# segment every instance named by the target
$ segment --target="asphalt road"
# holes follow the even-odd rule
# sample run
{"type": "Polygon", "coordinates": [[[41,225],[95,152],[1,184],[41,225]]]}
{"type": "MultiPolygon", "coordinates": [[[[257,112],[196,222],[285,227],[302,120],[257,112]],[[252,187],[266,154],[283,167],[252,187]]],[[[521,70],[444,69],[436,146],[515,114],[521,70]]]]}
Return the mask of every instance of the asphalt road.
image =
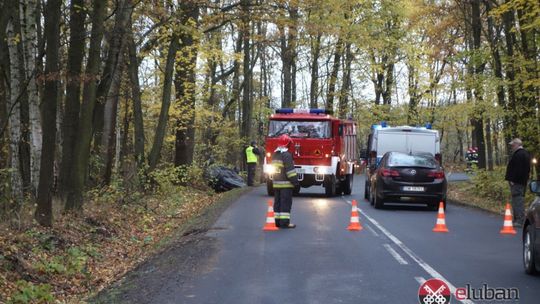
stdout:
{"type": "Polygon", "coordinates": [[[470,178],[470,174],[469,174],[462,172],[452,172],[448,173],[447,171],[447,180],[448,182],[461,181],[468,181],[470,178]]]}
{"type": "MultiPolygon", "coordinates": [[[[424,281],[433,278],[445,280],[454,295],[456,288],[482,289],[485,283],[490,288],[518,288],[520,301],[496,301],[466,300],[462,303],[540,303],[540,277],[527,276],[522,269],[520,236],[504,236],[498,233],[503,223],[503,217],[474,209],[449,205],[446,212],[446,223],[450,232],[445,234],[432,232],[437,214],[422,207],[392,206],[382,210],[375,210],[363,197],[364,176],[356,176],[352,195],[325,199],[322,187],[302,188],[302,193],[293,200],[292,221],[299,226],[295,229],[266,232],[262,230],[265,220],[268,197],[263,186],[243,195],[225,211],[204,238],[209,245],[197,251],[205,253],[190,257],[198,259],[197,268],[176,270],[172,263],[163,284],[149,291],[143,276],[131,286],[130,303],[357,303],[420,303],[418,298],[419,288],[424,281]],[[362,230],[354,233],[346,229],[350,220],[352,198],[358,201],[362,230]],[[152,297],[136,297],[137,291],[152,297]]],[[[452,295],[450,303],[461,303],[452,295]]]]}

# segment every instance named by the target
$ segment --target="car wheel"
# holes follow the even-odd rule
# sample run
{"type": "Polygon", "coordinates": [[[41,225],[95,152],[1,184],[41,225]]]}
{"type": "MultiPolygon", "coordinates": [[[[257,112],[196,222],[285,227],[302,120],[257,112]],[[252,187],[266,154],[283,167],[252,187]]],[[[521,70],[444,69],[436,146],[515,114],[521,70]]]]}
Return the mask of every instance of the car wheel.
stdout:
{"type": "Polygon", "coordinates": [[[343,193],[346,195],[350,195],[352,193],[353,181],[353,174],[347,174],[345,179],[342,183],[341,188],[343,189],[343,193]]]}
{"type": "Polygon", "coordinates": [[[367,199],[371,200],[370,194],[369,191],[369,186],[367,180],[365,182],[364,194],[364,198],[367,199]]]}
{"type": "Polygon", "coordinates": [[[528,274],[536,274],[537,272],[535,266],[535,261],[534,259],[535,255],[534,240],[535,236],[532,225],[527,225],[525,229],[525,234],[523,240],[523,261],[525,272],[528,274]]]}
{"type": "Polygon", "coordinates": [[[267,194],[270,196],[274,196],[274,192],[273,185],[271,180],[267,180],[266,184],[267,188],[267,194]]]}
{"type": "Polygon", "coordinates": [[[372,197],[373,195],[374,200],[373,204],[376,209],[380,209],[384,208],[384,199],[379,197],[376,190],[374,191],[372,197]]]}

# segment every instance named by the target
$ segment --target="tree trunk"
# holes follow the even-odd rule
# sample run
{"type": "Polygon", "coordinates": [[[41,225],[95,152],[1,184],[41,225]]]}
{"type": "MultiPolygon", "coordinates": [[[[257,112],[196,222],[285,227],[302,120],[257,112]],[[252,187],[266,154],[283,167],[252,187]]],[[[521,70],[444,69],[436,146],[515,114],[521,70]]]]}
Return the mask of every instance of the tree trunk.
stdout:
{"type": "MultiPolygon", "coordinates": [[[[482,84],[480,77],[483,73],[484,66],[483,62],[479,62],[479,58],[473,58],[472,59],[474,77],[475,77],[474,91],[475,101],[475,108],[472,121],[473,127],[473,132],[477,141],[478,151],[478,168],[482,169],[486,169],[486,153],[484,133],[483,109],[483,95],[482,84]]],[[[480,0],[471,0],[472,16],[473,51],[476,53],[480,52],[481,42],[481,37],[482,25],[480,15],[480,0]]]]}
{"type": "Polygon", "coordinates": [[[319,63],[318,63],[320,55],[321,45],[321,39],[322,35],[317,33],[315,40],[312,39],[311,48],[312,57],[311,72],[310,95],[310,108],[318,108],[319,74],[319,63]]]}
{"type": "Polygon", "coordinates": [[[11,209],[18,212],[23,200],[23,180],[21,174],[22,170],[20,152],[20,148],[22,139],[21,124],[21,106],[20,99],[22,95],[22,85],[20,69],[21,68],[19,52],[16,42],[16,27],[13,21],[13,16],[7,25],[7,34],[10,63],[10,95],[7,107],[9,115],[9,131],[10,145],[9,149],[10,159],[10,184],[12,200],[15,204],[11,209]]]}
{"type": "Polygon", "coordinates": [[[139,169],[143,168],[145,160],[144,157],[145,146],[144,125],[142,109],[141,93],[138,72],[139,63],[137,57],[137,52],[135,42],[133,38],[132,27],[129,36],[128,52],[129,56],[129,65],[128,65],[130,81],[131,92],[133,103],[134,132],[135,134],[135,156],[139,169]]]}
{"type": "Polygon", "coordinates": [[[517,101],[516,92],[515,69],[514,46],[516,42],[516,38],[513,30],[514,22],[514,11],[504,12],[503,18],[506,46],[506,55],[508,59],[505,69],[508,89],[508,102],[506,105],[506,115],[507,124],[505,127],[505,142],[509,142],[511,138],[517,135],[517,122],[518,116],[516,106],[517,101]]]}
{"type": "Polygon", "coordinates": [[[63,197],[71,187],[71,173],[74,161],[74,149],[76,140],[75,136],[77,132],[78,126],[80,106],[80,84],[83,79],[85,83],[90,80],[81,75],[85,46],[85,29],[84,25],[86,16],[84,4],[85,0],[72,0],[70,8],[70,21],[69,25],[70,31],[68,57],[67,61],[66,88],[66,94],[64,116],[62,124],[63,143],[62,144],[62,158],[60,167],[59,184],[59,192],[63,197]]]}
{"type": "Polygon", "coordinates": [[[162,102],[158,124],[156,128],[154,140],[148,159],[149,171],[153,171],[158,164],[169,117],[169,112],[171,100],[172,81],[173,77],[176,54],[179,47],[179,38],[175,35],[173,35],[170,42],[167,55],[164,78],[163,85],[162,102]]]}
{"type": "Polygon", "coordinates": [[[112,174],[115,156],[115,150],[120,147],[116,145],[116,133],[119,132],[117,128],[118,108],[123,69],[123,60],[124,56],[122,55],[118,60],[118,65],[116,70],[114,73],[110,89],[104,109],[104,118],[103,135],[101,139],[102,154],[101,158],[104,162],[104,167],[101,175],[103,179],[103,185],[109,185],[111,181],[111,176],[112,174]]]}
{"type": "Polygon", "coordinates": [[[328,87],[327,99],[326,108],[332,111],[334,110],[334,100],[337,80],[341,58],[343,51],[343,42],[341,37],[339,37],[336,43],[334,53],[334,59],[332,69],[330,76],[328,87]]]}
{"type": "Polygon", "coordinates": [[[293,107],[297,102],[297,88],[296,84],[297,66],[296,62],[297,52],[297,30],[298,16],[299,18],[297,4],[290,2],[289,15],[292,22],[292,25],[289,27],[288,44],[287,43],[288,48],[291,71],[291,100],[293,107]]]}
{"type": "Polygon", "coordinates": [[[250,14],[249,12],[250,0],[241,0],[242,9],[243,45],[243,51],[244,55],[243,62],[243,76],[244,80],[242,104],[242,122],[240,136],[249,140],[251,139],[251,131],[252,115],[253,109],[251,92],[252,82],[252,78],[250,66],[251,62],[250,53],[250,14]]]}
{"type": "MultiPolygon", "coordinates": [[[[123,56],[123,51],[125,44],[126,29],[133,9],[132,0],[118,0],[117,11],[113,31],[109,43],[109,47],[107,57],[96,94],[96,106],[93,119],[94,129],[94,149],[101,157],[104,165],[109,161],[106,159],[107,151],[106,145],[109,141],[108,134],[104,133],[105,123],[105,107],[112,110],[112,105],[105,105],[110,100],[108,95],[111,95],[111,87],[114,80],[118,77],[120,61],[123,56]]],[[[112,113],[107,113],[109,123],[111,122],[110,117],[112,113]]]]}
{"type": "Polygon", "coordinates": [[[385,74],[386,74],[385,81],[385,85],[384,89],[382,93],[383,104],[388,105],[390,105],[392,100],[391,96],[392,94],[392,90],[394,83],[394,64],[393,59],[389,59],[389,61],[384,63],[386,67],[385,74]]]}
{"type": "Polygon", "coordinates": [[[28,93],[27,89],[28,85],[25,72],[25,60],[24,56],[25,52],[22,42],[20,44],[22,31],[21,24],[20,6],[18,1],[8,1],[8,9],[11,14],[10,16],[11,28],[8,27],[7,39],[14,44],[11,49],[8,45],[10,56],[10,69],[11,78],[17,77],[17,82],[15,89],[11,88],[11,94],[13,94],[17,104],[16,106],[19,117],[18,125],[20,126],[20,138],[17,139],[18,145],[18,154],[20,173],[22,180],[22,191],[27,191],[32,188],[31,179],[31,157],[29,127],[29,116],[28,93]],[[17,63],[17,67],[13,66],[17,63]],[[17,73],[16,77],[14,73],[17,73]]]}
{"type": "MultiPolygon", "coordinates": [[[[194,32],[197,28],[189,28],[191,29],[181,34],[181,44],[179,49],[181,54],[182,59],[177,61],[176,66],[177,73],[175,80],[176,97],[181,115],[181,119],[177,120],[176,126],[175,153],[175,166],[188,165],[192,165],[195,142],[194,140],[195,132],[195,112],[196,90],[196,71],[195,71],[198,53],[198,41],[194,32]]],[[[198,4],[192,3],[186,3],[181,6],[183,16],[182,20],[182,24],[186,26],[193,26],[198,27],[199,9],[198,4]]],[[[244,79],[244,85],[247,85],[248,79],[244,79]]]]}
{"type": "Polygon", "coordinates": [[[42,104],[43,104],[43,148],[41,156],[41,168],[37,200],[37,207],[35,213],[36,220],[43,226],[52,226],[52,192],[54,177],[54,166],[56,142],[56,116],[58,100],[58,89],[60,77],[59,72],[60,25],[61,6],[62,0],[48,0],[46,5],[45,24],[46,54],[45,80],[42,104]]]}
{"type": "Polygon", "coordinates": [[[351,85],[351,69],[352,63],[354,59],[354,56],[351,50],[351,43],[347,43],[345,47],[345,59],[344,72],[341,89],[339,103],[339,118],[346,118],[347,114],[349,114],[349,97],[351,85]]]}
{"type": "MultiPolygon", "coordinates": [[[[233,78],[231,92],[231,98],[228,103],[224,105],[222,116],[223,118],[227,117],[231,120],[234,120],[235,116],[235,111],[230,109],[234,105],[238,103],[240,87],[240,83],[239,79],[240,73],[240,66],[239,61],[235,58],[233,65],[234,72],[233,73],[233,78]]],[[[235,48],[235,53],[238,54],[242,51],[242,44],[243,40],[242,35],[242,31],[239,30],[235,48]]]]}
{"type": "Polygon", "coordinates": [[[83,99],[77,136],[77,141],[75,147],[74,162],[72,172],[73,183],[68,195],[65,208],[69,210],[81,211],[83,203],[83,193],[89,160],[90,149],[92,137],[92,121],[96,100],[96,92],[101,60],[100,52],[104,29],[104,23],[106,12],[106,0],[93,0],[92,5],[93,9],[92,16],[92,27],[89,52],[86,69],[86,76],[88,80],[85,84],[83,91],[83,99]]]}
{"type": "Polygon", "coordinates": [[[10,63],[8,53],[8,48],[6,34],[7,25],[9,18],[9,11],[6,3],[2,3],[0,6],[0,168],[6,168],[8,165],[9,153],[4,148],[4,146],[8,137],[4,127],[7,126],[8,117],[7,112],[7,108],[9,96],[9,68],[10,63]]]}
{"type": "Polygon", "coordinates": [[[21,31],[21,40],[24,50],[24,59],[25,67],[24,71],[29,110],[30,164],[31,188],[30,192],[35,195],[38,187],[39,178],[42,142],[41,117],[39,106],[39,98],[36,80],[36,64],[38,47],[37,34],[37,26],[36,22],[38,13],[36,0],[20,1],[21,31]]]}
{"type": "Polygon", "coordinates": [[[292,92],[291,83],[292,75],[291,77],[292,57],[291,50],[289,45],[287,39],[284,27],[279,27],[280,33],[280,42],[281,52],[282,66],[283,88],[283,97],[281,105],[282,108],[287,108],[292,107],[292,92]]]}

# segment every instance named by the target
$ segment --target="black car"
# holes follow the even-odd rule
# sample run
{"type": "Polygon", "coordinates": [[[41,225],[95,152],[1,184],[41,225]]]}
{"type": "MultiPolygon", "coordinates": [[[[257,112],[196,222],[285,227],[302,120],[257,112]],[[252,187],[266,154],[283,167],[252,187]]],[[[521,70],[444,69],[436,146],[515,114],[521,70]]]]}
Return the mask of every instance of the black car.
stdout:
{"type": "Polygon", "coordinates": [[[439,202],[443,202],[444,208],[446,208],[446,200],[447,182],[443,168],[433,155],[427,153],[417,154],[409,154],[398,152],[388,152],[383,157],[371,177],[370,202],[376,208],[382,208],[385,202],[414,204],[418,203],[423,204],[427,204],[432,210],[438,210],[439,202]]]}
{"type": "Polygon", "coordinates": [[[536,193],[536,196],[534,200],[530,205],[526,212],[526,216],[523,228],[523,262],[526,274],[535,274],[540,272],[540,195],[539,181],[532,181],[529,186],[532,193],[536,193]]]}

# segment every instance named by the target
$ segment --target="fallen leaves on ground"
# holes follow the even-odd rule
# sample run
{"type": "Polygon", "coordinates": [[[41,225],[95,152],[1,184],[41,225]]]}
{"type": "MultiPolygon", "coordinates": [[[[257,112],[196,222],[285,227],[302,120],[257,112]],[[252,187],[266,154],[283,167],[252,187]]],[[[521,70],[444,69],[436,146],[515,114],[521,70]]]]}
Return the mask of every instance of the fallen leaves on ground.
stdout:
{"type": "Polygon", "coordinates": [[[190,219],[200,214],[209,206],[219,200],[222,195],[186,188],[179,188],[173,192],[143,197],[138,203],[122,204],[101,201],[87,204],[82,215],[67,214],[55,219],[54,228],[47,228],[34,224],[19,232],[3,226],[0,236],[0,303],[81,303],[85,297],[104,288],[121,277],[156,251],[161,241],[170,236],[190,219]]]}

